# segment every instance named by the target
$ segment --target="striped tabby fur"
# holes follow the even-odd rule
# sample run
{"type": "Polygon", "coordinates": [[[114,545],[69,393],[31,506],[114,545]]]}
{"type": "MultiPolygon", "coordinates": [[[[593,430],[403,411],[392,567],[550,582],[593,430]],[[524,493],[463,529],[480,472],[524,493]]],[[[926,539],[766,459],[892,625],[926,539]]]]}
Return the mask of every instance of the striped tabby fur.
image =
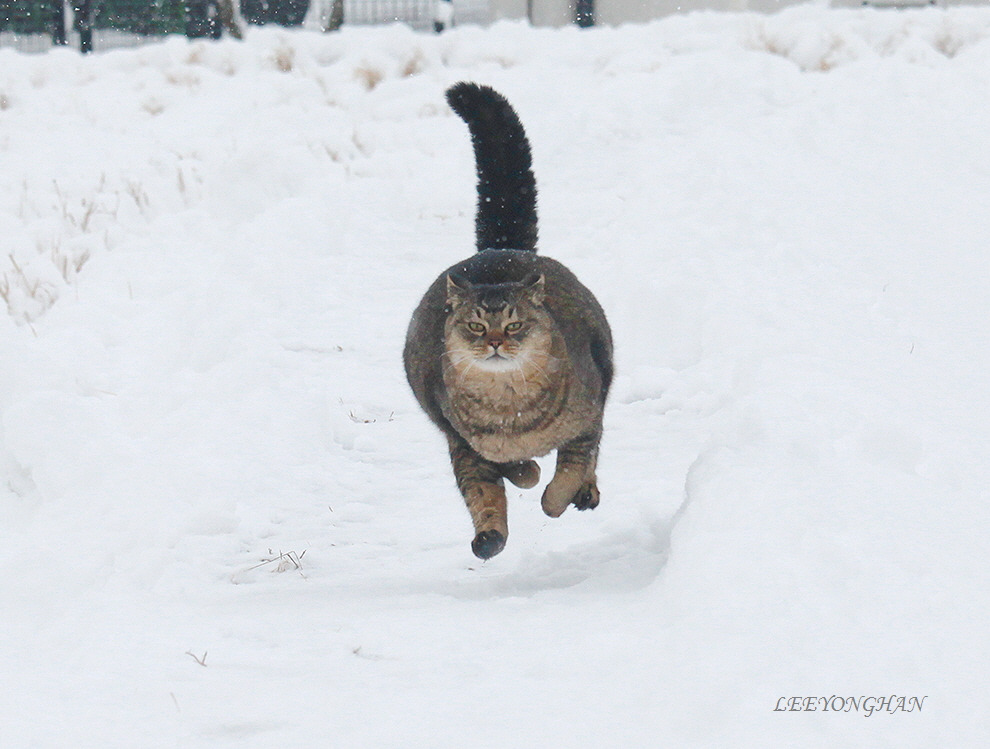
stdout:
{"type": "Polygon", "coordinates": [[[539,483],[540,471],[533,458],[557,450],[555,474],[543,492],[542,508],[554,518],[572,504],[583,510],[599,505],[596,471],[603,410],[612,376],[612,338],[606,318],[594,295],[561,263],[537,254],[536,188],[527,136],[512,106],[492,88],[460,82],[446,92],[450,106],[468,125],[474,147],[478,181],[478,206],[476,218],[476,254],[442,272],[426,292],[409,325],[404,353],[406,375],[419,404],[447,438],[456,483],[466,502],[474,524],[473,552],[484,560],[503,550],[508,533],[504,479],[526,489],[539,483]]]}

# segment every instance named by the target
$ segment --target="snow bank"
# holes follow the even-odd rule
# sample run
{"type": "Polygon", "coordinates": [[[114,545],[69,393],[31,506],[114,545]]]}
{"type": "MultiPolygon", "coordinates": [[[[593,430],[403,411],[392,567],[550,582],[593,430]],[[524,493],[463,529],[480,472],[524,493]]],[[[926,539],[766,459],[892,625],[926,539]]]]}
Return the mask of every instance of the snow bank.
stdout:
{"type": "Polygon", "coordinates": [[[421,36],[399,26],[322,35],[255,29],[245,43],[168,42],[84,58],[63,49],[35,57],[0,50],[0,289],[9,314],[0,316],[0,447],[4,628],[0,657],[9,685],[0,701],[3,746],[591,746],[976,746],[989,729],[980,694],[987,666],[988,395],[987,279],[990,11],[978,8],[884,12],[797,7],[773,16],[694,14],[616,30],[534,30],[513,23],[421,36]],[[515,103],[530,132],[541,193],[541,249],[574,269],[603,301],[616,335],[618,370],[601,457],[602,507],[550,521],[539,512],[539,490],[511,494],[508,549],[483,566],[469,554],[470,525],[452,482],[442,443],[408,393],[398,362],[408,314],[433,276],[472,247],[473,173],[467,131],[443,104],[443,88],[461,78],[495,85],[515,103]],[[774,711],[782,697],[925,696],[919,712],[774,711]]]}

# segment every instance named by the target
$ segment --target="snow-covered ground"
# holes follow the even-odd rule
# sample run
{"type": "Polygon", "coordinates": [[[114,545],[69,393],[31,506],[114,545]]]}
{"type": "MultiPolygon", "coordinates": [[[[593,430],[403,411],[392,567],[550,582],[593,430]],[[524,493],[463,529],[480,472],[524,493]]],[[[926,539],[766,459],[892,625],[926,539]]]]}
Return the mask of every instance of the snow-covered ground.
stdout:
{"type": "Polygon", "coordinates": [[[9,314],[0,316],[0,674],[1,747],[971,747],[986,746],[990,535],[990,10],[839,11],[803,6],[774,16],[698,14],[622,29],[461,28],[439,37],[396,28],[347,29],[336,35],[253,29],[245,43],[168,42],[82,58],[66,49],[31,57],[0,49],[0,286],[9,314]],[[472,250],[473,164],[465,125],[444,106],[443,88],[462,78],[494,85],[510,98],[530,131],[541,194],[541,250],[569,265],[599,296],[614,326],[618,369],[600,461],[601,507],[550,521],[539,510],[540,489],[511,491],[508,548],[485,565],[470,555],[471,524],[452,481],[444,444],[408,393],[399,358],[408,315],[435,274],[472,250]],[[895,712],[898,697],[924,699],[919,710],[895,712]],[[888,700],[871,715],[862,697],[888,700]]]}

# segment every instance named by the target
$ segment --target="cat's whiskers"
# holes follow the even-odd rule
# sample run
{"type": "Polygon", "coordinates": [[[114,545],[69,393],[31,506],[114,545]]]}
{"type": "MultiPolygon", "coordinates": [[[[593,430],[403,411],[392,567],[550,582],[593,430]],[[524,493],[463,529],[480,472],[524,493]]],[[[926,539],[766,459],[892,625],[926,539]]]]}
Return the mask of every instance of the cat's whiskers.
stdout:
{"type": "Polygon", "coordinates": [[[463,379],[470,371],[477,359],[472,354],[459,351],[448,351],[447,356],[449,363],[443,368],[442,377],[446,380],[447,373],[453,369],[457,375],[457,382],[463,379]],[[461,372],[460,366],[468,361],[468,366],[461,372]]]}
{"type": "MultiPolygon", "coordinates": [[[[545,380],[544,385],[548,387],[552,385],[552,379],[549,374],[537,361],[541,356],[534,355],[528,358],[527,363],[530,366],[545,380]]],[[[543,352],[541,357],[545,360],[544,363],[548,365],[552,362],[557,362],[559,359],[548,352],[543,352]]]]}

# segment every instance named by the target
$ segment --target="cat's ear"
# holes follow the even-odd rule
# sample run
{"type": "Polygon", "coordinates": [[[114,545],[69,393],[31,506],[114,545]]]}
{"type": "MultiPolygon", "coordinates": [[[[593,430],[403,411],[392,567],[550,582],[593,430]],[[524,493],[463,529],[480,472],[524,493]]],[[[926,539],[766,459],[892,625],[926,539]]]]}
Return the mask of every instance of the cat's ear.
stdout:
{"type": "Polygon", "coordinates": [[[543,274],[531,273],[522,280],[523,292],[532,303],[537,306],[542,305],[545,297],[545,277],[543,274]]]}
{"type": "Polygon", "coordinates": [[[471,289],[471,284],[467,279],[460,275],[452,272],[447,274],[446,282],[447,296],[447,305],[452,309],[465,300],[471,289]]]}

